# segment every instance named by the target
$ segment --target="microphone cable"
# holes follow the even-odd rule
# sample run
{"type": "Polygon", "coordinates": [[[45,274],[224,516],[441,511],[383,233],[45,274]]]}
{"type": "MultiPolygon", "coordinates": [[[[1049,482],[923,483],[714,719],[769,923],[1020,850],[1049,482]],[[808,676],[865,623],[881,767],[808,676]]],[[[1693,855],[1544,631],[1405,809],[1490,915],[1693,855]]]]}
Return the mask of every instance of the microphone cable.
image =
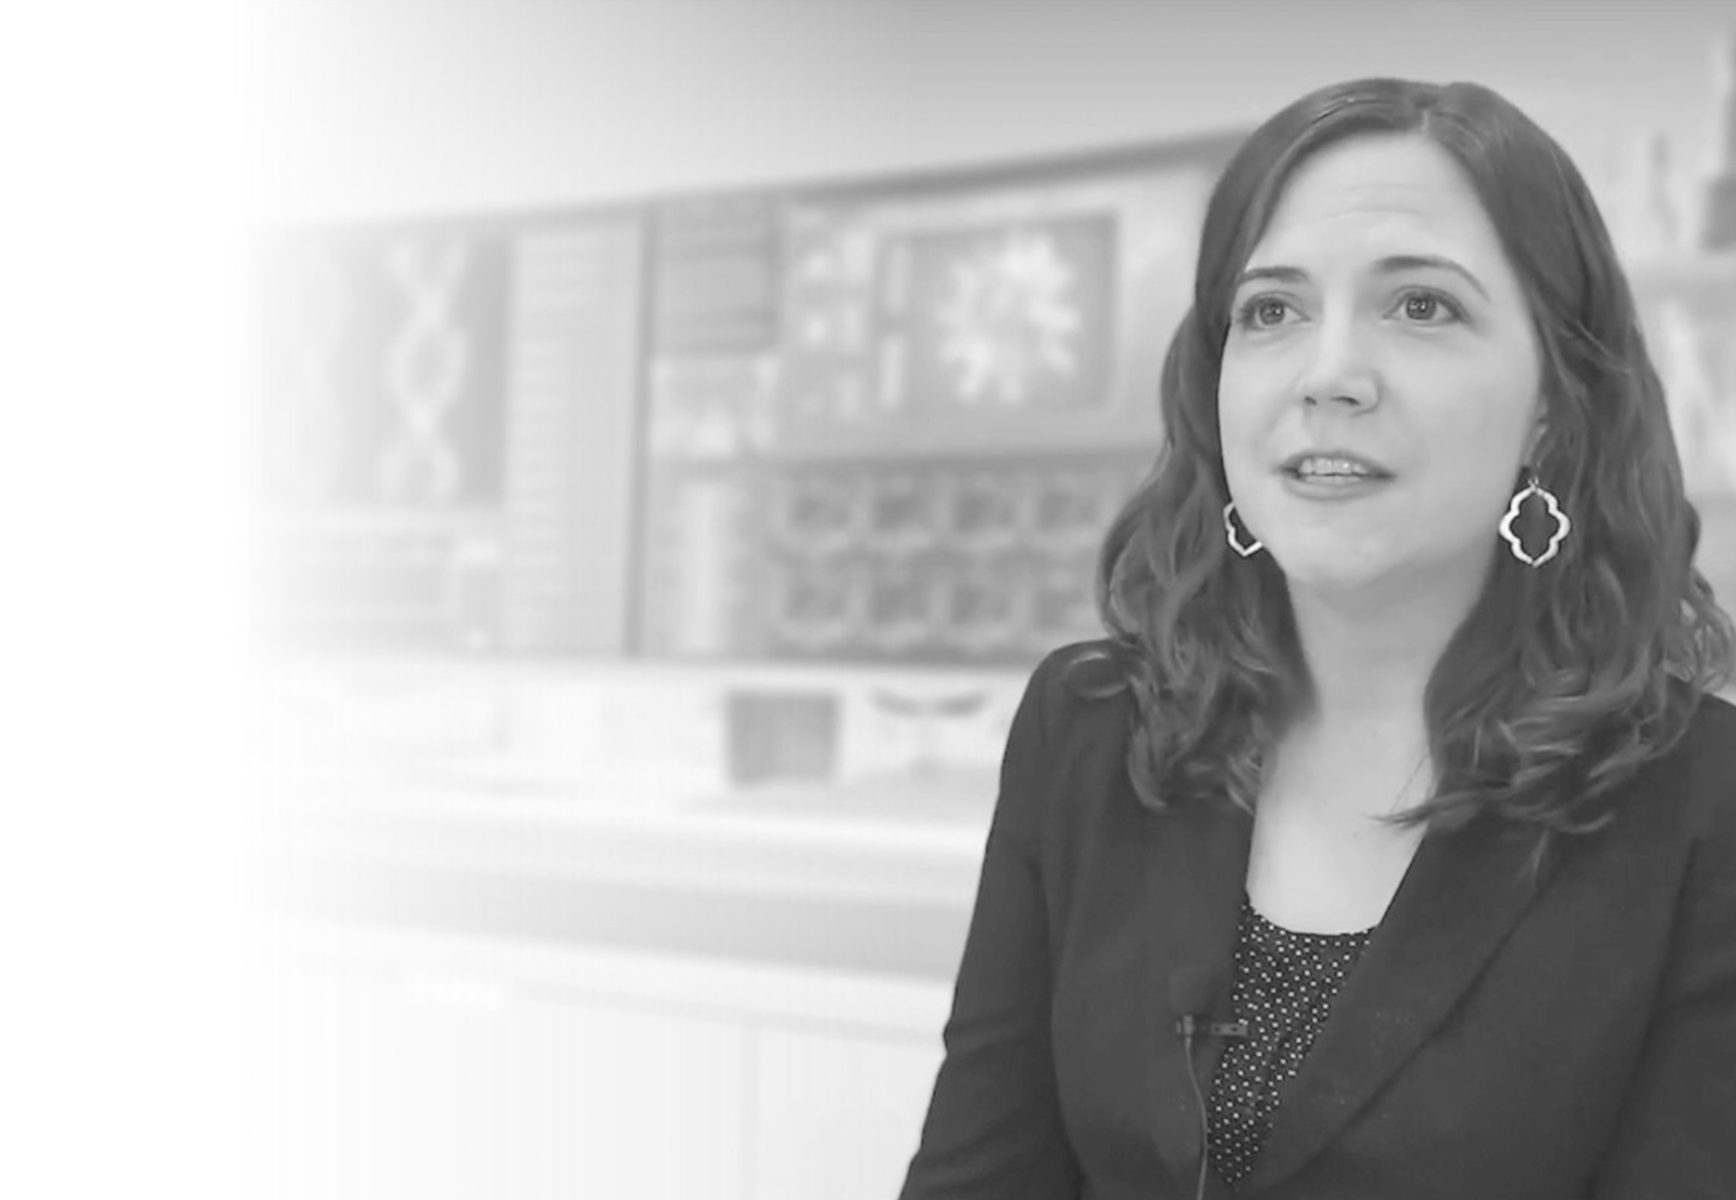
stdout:
{"type": "Polygon", "coordinates": [[[1200,1124],[1199,1165],[1196,1181],[1195,1200],[1203,1200],[1209,1156],[1209,1116],[1207,1103],[1197,1072],[1193,1055],[1196,1034],[1243,1039],[1249,1036],[1247,1021],[1212,1022],[1209,1015],[1202,1019],[1198,1014],[1210,1010],[1215,991],[1210,974],[1195,964],[1186,964],[1172,973],[1169,983],[1171,1007],[1176,1016],[1175,1029],[1181,1037],[1184,1061],[1200,1124]]]}
{"type": "Polygon", "coordinates": [[[1178,1029],[1181,1033],[1184,1057],[1188,1079],[1195,1098],[1200,1127],[1199,1152],[1200,1158],[1196,1181],[1195,1200],[1203,1200],[1208,1161],[1209,1141],[1209,1126],[1207,1104],[1198,1077],[1193,1058],[1194,1036],[1194,1017],[1185,1015],[1178,1022],[1178,1029]]]}

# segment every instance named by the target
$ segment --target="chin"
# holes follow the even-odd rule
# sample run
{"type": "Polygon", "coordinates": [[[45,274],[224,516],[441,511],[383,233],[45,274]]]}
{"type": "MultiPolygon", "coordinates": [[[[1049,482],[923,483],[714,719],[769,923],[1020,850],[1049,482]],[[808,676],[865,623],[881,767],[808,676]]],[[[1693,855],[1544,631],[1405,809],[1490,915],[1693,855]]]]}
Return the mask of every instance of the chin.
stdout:
{"type": "Polygon", "coordinates": [[[1325,597],[1374,599],[1387,595],[1394,603],[1413,604],[1424,598],[1432,602],[1467,591],[1475,592],[1485,578],[1490,556],[1489,550],[1477,547],[1465,555],[1422,559],[1392,554],[1377,547],[1353,547],[1341,545],[1330,548],[1321,546],[1282,548],[1273,556],[1293,596],[1298,591],[1325,597]]]}
{"type": "Polygon", "coordinates": [[[1280,568],[1290,589],[1325,595],[1351,595],[1369,591],[1390,580],[1390,573],[1361,569],[1348,569],[1342,566],[1329,566],[1325,564],[1308,564],[1293,570],[1280,562],[1280,568]]]}
{"type": "Polygon", "coordinates": [[[1273,552],[1273,557],[1289,586],[1319,593],[1346,594],[1374,588],[1390,581],[1398,573],[1402,573],[1401,565],[1382,555],[1371,554],[1367,547],[1333,546],[1296,547],[1273,552]]]}

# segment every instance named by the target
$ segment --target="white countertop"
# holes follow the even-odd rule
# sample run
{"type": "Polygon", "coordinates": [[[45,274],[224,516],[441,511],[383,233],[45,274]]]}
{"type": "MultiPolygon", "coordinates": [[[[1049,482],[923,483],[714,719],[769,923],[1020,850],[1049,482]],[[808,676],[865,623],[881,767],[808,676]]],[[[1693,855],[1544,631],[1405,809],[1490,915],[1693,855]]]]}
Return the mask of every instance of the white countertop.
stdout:
{"type": "Polygon", "coordinates": [[[785,783],[706,794],[673,780],[632,773],[555,774],[484,758],[440,766],[352,769],[276,779],[263,830],[269,849],[456,870],[486,870],[689,887],[705,886],[759,894],[963,905],[972,898],[993,802],[994,776],[988,772],[935,770],[840,785],[785,783]],[[884,815],[874,813],[875,796],[892,797],[884,815]]]}

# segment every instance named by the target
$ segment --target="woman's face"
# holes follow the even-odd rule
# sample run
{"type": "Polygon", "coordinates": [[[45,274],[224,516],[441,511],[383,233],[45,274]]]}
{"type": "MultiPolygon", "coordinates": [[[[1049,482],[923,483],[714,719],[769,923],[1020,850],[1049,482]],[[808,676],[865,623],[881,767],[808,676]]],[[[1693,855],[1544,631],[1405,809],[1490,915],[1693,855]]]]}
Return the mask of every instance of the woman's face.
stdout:
{"type": "Polygon", "coordinates": [[[1480,588],[1498,525],[1540,420],[1539,351],[1522,288],[1471,185],[1448,153],[1421,135],[1377,135],[1348,139],[1317,152],[1296,169],[1235,287],[1217,394],[1223,457],[1230,491],[1243,522],[1274,557],[1292,586],[1324,593],[1374,588],[1397,592],[1454,581],[1454,591],[1480,588]]]}

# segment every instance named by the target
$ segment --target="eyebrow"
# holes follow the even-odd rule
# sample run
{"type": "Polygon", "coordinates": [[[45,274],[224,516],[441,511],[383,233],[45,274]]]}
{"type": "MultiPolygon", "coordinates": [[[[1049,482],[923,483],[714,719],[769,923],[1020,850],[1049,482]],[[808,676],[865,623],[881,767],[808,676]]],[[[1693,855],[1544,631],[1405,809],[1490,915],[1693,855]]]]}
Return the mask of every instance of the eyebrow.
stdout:
{"type": "MultiPolygon", "coordinates": [[[[1457,274],[1469,283],[1486,300],[1490,298],[1487,290],[1472,272],[1452,259],[1443,256],[1409,254],[1385,256],[1374,264],[1376,272],[1383,274],[1391,274],[1420,269],[1438,269],[1457,274]]],[[[1307,272],[1297,267],[1277,265],[1247,269],[1238,278],[1235,285],[1237,291],[1248,282],[1258,280],[1270,280],[1289,283],[1305,282],[1308,278],[1307,272]]]]}

